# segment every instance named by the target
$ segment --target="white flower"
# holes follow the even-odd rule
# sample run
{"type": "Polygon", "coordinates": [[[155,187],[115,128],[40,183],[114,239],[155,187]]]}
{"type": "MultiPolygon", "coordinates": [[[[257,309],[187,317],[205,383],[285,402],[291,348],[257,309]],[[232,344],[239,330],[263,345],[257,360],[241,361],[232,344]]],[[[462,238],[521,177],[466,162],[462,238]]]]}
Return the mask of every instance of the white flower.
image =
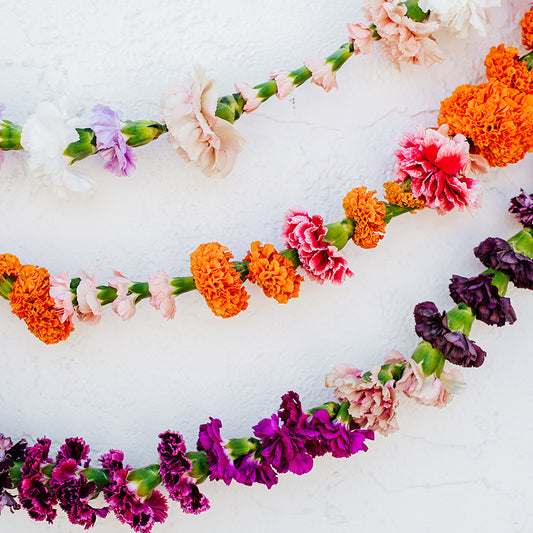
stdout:
{"type": "Polygon", "coordinates": [[[486,15],[485,11],[487,8],[500,5],[500,0],[419,0],[419,7],[424,11],[431,10],[431,17],[436,19],[442,25],[454,32],[458,33],[460,37],[465,37],[472,27],[482,35],[486,34],[485,27],[486,19],[486,15]]]}
{"type": "Polygon", "coordinates": [[[54,104],[49,102],[41,102],[36,108],[35,112],[24,122],[21,138],[22,147],[29,153],[28,169],[31,176],[54,188],[59,196],[65,197],[65,189],[77,192],[84,192],[93,187],[90,178],[69,166],[70,159],[62,154],[70,143],[79,140],[75,127],[68,123],[62,110],[54,104]]]}

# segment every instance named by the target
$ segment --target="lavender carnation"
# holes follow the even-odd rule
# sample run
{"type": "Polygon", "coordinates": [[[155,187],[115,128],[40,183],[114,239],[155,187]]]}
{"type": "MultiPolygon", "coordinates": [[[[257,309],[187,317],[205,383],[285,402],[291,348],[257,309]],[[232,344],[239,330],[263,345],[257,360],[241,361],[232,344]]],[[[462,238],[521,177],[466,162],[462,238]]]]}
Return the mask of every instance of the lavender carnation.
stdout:
{"type": "Polygon", "coordinates": [[[527,195],[522,188],[520,195],[516,196],[511,199],[511,205],[508,212],[510,212],[515,215],[515,216],[522,225],[526,227],[533,227],[533,195],[527,195]]]}

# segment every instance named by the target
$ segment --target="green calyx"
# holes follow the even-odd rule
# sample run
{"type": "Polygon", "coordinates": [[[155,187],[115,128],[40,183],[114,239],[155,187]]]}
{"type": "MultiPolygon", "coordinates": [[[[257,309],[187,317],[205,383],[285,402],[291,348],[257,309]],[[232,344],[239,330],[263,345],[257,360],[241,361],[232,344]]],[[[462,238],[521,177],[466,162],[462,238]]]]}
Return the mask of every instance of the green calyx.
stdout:
{"type": "Polygon", "coordinates": [[[117,289],[107,286],[99,286],[95,288],[99,289],[98,290],[97,297],[101,301],[102,305],[106,305],[113,302],[117,296],[117,289]]]}
{"type": "Polygon", "coordinates": [[[159,465],[155,464],[143,468],[132,470],[127,474],[126,481],[137,484],[136,493],[139,497],[144,498],[150,497],[153,491],[162,481],[159,470],[160,470],[159,465]]]}
{"type": "Polygon", "coordinates": [[[23,149],[21,143],[21,139],[22,127],[14,124],[10,121],[6,120],[0,120],[0,149],[4,151],[17,150],[23,149]]]}
{"type": "Polygon", "coordinates": [[[385,223],[387,224],[394,218],[403,214],[414,211],[415,209],[410,207],[406,207],[394,205],[383,202],[386,209],[386,213],[384,219],[385,223]]]}
{"type": "Polygon", "coordinates": [[[109,485],[109,475],[105,469],[87,468],[80,471],[86,479],[90,482],[94,482],[96,484],[97,490],[93,497],[94,498],[106,487],[109,485]]]}
{"type": "Polygon", "coordinates": [[[126,142],[129,146],[136,147],[145,145],[157,139],[161,135],[168,132],[167,126],[153,121],[148,121],[142,120],[136,121],[126,120],[121,130],[126,138],[126,142]]]}
{"type": "Polygon", "coordinates": [[[253,89],[257,90],[257,97],[261,98],[264,101],[276,94],[278,90],[276,81],[272,79],[261,84],[254,86],[253,89]]]}
{"type": "Polygon", "coordinates": [[[506,293],[510,279],[508,275],[503,273],[503,272],[492,269],[487,269],[483,274],[491,274],[493,275],[491,283],[498,289],[498,294],[503,297],[506,293]]]}
{"type": "Polygon", "coordinates": [[[533,67],[533,51],[531,51],[518,59],[520,60],[518,61],[522,61],[526,63],[528,70],[531,70],[533,67]]]}
{"type": "Polygon", "coordinates": [[[215,115],[220,118],[225,120],[233,124],[242,115],[244,106],[246,102],[240,93],[233,93],[233,94],[222,97],[218,99],[216,112],[215,115]]]}
{"type": "Polygon", "coordinates": [[[400,3],[400,5],[405,5],[407,8],[406,16],[416,22],[423,22],[427,19],[429,15],[429,11],[425,12],[419,7],[418,0],[406,0],[400,3]]]}
{"type": "Polygon", "coordinates": [[[79,140],[69,144],[63,153],[63,155],[71,158],[73,160],[69,163],[72,164],[96,153],[97,153],[96,138],[94,131],[90,128],[76,128],[79,138],[79,140]]]}
{"type": "Polygon", "coordinates": [[[394,364],[391,363],[381,366],[380,370],[378,374],[378,380],[384,385],[391,380],[398,381],[400,380],[403,374],[405,367],[405,363],[402,361],[394,364]]]}
{"type": "Polygon", "coordinates": [[[440,377],[445,361],[443,353],[439,350],[435,348],[427,341],[422,341],[417,347],[412,356],[412,359],[417,363],[421,363],[422,371],[427,376],[434,374],[438,377],[440,377]]]}
{"type": "Polygon", "coordinates": [[[209,474],[209,465],[207,455],[203,452],[194,451],[190,451],[185,454],[187,458],[191,462],[192,468],[191,472],[188,474],[199,484],[203,482],[208,478],[209,474]]]}
{"type": "Polygon", "coordinates": [[[316,412],[320,410],[327,410],[331,420],[332,419],[335,418],[340,409],[340,405],[335,402],[328,402],[319,406],[311,409],[307,411],[308,413],[312,415],[316,413],[316,412]]]}
{"type": "Polygon", "coordinates": [[[301,85],[307,81],[312,77],[312,72],[305,66],[303,66],[298,69],[294,70],[289,73],[289,77],[293,78],[293,84],[296,88],[301,85]]]}
{"type": "Polygon", "coordinates": [[[7,300],[9,300],[9,295],[12,291],[12,288],[15,281],[15,278],[9,277],[0,277],[0,296],[7,300]]]}
{"type": "Polygon", "coordinates": [[[354,233],[356,225],[355,221],[351,219],[342,219],[337,222],[326,225],[327,232],[324,239],[334,245],[339,250],[345,247],[348,241],[350,240],[354,233]]]}
{"type": "Polygon", "coordinates": [[[226,449],[230,450],[229,455],[233,460],[249,455],[250,453],[254,453],[260,449],[260,440],[252,437],[250,438],[238,438],[230,439],[225,446],[226,449]]]}
{"type": "Polygon", "coordinates": [[[284,257],[288,259],[293,263],[294,267],[295,268],[299,266],[300,262],[298,254],[296,249],[292,248],[290,249],[284,250],[278,253],[284,257]]]}
{"type": "Polygon", "coordinates": [[[332,71],[334,72],[340,69],[345,62],[350,58],[354,50],[353,42],[349,42],[351,43],[346,43],[337,49],[334,53],[327,57],[325,61],[327,64],[331,64],[332,71]]]}
{"type": "Polygon", "coordinates": [[[461,302],[452,309],[451,311],[447,312],[447,323],[449,328],[453,331],[459,331],[468,336],[469,334],[475,317],[471,308],[463,302],[461,302]]]}
{"type": "Polygon", "coordinates": [[[14,462],[13,468],[12,466],[9,473],[9,475],[10,479],[13,484],[14,488],[18,486],[22,478],[21,469],[23,465],[23,462],[14,462]]]}
{"type": "Polygon", "coordinates": [[[134,301],[135,305],[136,304],[143,299],[151,297],[151,294],[149,290],[149,284],[146,282],[141,282],[139,283],[133,283],[129,288],[129,292],[136,294],[134,301]]]}
{"type": "Polygon", "coordinates": [[[171,279],[170,285],[176,289],[173,292],[174,295],[179,295],[196,289],[196,285],[193,276],[187,277],[178,277],[171,279]]]}
{"type": "Polygon", "coordinates": [[[533,260],[533,228],[527,227],[522,230],[517,234],[508,240],[509,244],[513,247],[514,251],[523,255],[533,260]]]}

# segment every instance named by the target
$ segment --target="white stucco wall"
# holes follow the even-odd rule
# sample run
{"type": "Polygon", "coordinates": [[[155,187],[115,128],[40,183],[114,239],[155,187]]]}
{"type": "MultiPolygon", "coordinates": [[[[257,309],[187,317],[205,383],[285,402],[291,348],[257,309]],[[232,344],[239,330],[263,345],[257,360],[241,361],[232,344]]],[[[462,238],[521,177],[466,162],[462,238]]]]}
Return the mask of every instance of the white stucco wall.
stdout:
{"type": "MultiPolygon", "coordinates": [[[[32,442],[46,434],[58,446],[66,436],[83,436],[91,446],[93,460],[112,447],[124,450],[128,464],[142,466],[156,460],[157,435],[168,428],[181,431],[192,449],[199,425],[212,416],[222,419],[224,438],[251,435],[251,426],[278,409],[280,396],[288,390],[298,391],[306,409],[332,398],[323,385],[325,375],[336,363],[349,362],[364,370],[380,362],[392,347],[408,356],[417,344],[411,310],[418,301],[434,300],[442,310],[452,306],[446,290],[451,274],[474,275],[482,270],[471,249],[487,236],[511,237],[520,227],[506,212],[508,201],[522,187],[533,193],[531,155],[519,164],[487,174],[483,207],[474,215],[457,212],[442,218],[430,210],[394,220],[378,248],[367,252],[350,245],[344,250],[355,276],[341,287],[304,283],[300,298],[280,306],[252,286],[249,310],[228,321],[214,317],[197,292],[180,296],[175,320],[167,322],[145,300],[132,320],[123,323],[108,307],[99,326],[80,325],[66,342],[52,347],[41,344],[11,312],[7,302],[0,304],[2,433],[32,442]]],[[[164,138],[138,150],[138,169],[132,177],[120,179],[106,173],[96,157],[78,164],[96,181],[95,193],[62,201],[21,173],[23,156],[10,154],[0,173],[0,251],[18,254],[22,261],[47,267],[52,274],[98,269],[103,283],[115,268],[139,282],[158,269],[186,276],[189,254],[199,243],[217,241],[228,246],[240,260],[254,239],[281,245],[280,230],[286,209],[299,205],[331,222],[342,217],[342,197],[359,184],[375,189],[393,176],[393,153],[402,130],[435,125],[440,100],[461,84],[483,80],[483,59],[491,44],[519,45],[518,22],[529,3],[516,0],[492,11],[488,36],[458,41],[445,33],[438,35],[447,60],[429,70],[417,66],[398,71],[380,52],[350,60],[338,74],[339,90],[328,94],[308,83],[283,102],[274,99],[236,125],[247,141],[232,174],[224,180],[208,179],[176,156],[164,138]]],[[[403,400],[399,416],[400,431],[387,438],[378,436],[368,452],[343,460],[319,457],[308,476],[282,475],[274,489],[207,482],[202,487],[213,508],[201,516],[185,516],[172,501],[168,522],[153,531],[362,531],[503,533],[533,531],[531,476],[533,470],[531,404],[533,294],[510,287],[509,292],[519,321],[500,330],[476,323],[471,335],[489,354],[482,368],[464,371],[469,388],[442,411],[403,400]]],[[[0,97],[7,118],[21,124],[39,101],[64,99],[73,114],[87,114],[97,102],[122,110],[127,118],[157,118],[160,93],[169,85],[184,83],[195,64],[201,64],[218,83],[220,95],[231,92],[235,81],[262,82],[274,68],[295,68],[312,55],[326,56],[347,39],[345,23],[359,21],[361,0],[220,3],[213,0],[143,2],[139,0],[104,2],[22,0],[4,3],[1,10],[0,97]]],[[[23,510],[13,515],[6,510],[0,518],[0,533],[77,532],[61,512],[53,526],[31,521],[23,510]]],[[[96,525],[95,533],[129,531],[112,516],[96,525]]]]}

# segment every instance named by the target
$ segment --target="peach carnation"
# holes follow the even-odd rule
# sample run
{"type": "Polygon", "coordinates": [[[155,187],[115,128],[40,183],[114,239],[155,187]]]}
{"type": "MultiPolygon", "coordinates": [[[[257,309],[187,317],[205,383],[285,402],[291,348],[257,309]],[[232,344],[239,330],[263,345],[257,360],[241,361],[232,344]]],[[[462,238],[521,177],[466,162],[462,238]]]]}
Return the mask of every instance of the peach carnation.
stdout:
{"type": "Polygon", "coordinates": [[[165,319],[173,319],[175,315],[176,309],[175,296],[174,294],[175,288],[170,284],[171,280],[170,276],[164,271],[158,271],[150,274],[148,283],[151,296],[150,302],[152,306],[159,310],[165,319]]]}
{"type": "Polygon", "coordinates": [[[357,55],[360,53],[365,55],[373,51],[374,43],[374,32],[368,28],[358,23],[348,23],[349,40],[354,43],[354,54],[357,55]]]}
{"type": "Polygon", "coordinates": [[[404,191],[397,181],[390,181],[383,184],[385,192],[385,198],[389,204],[402,207],[411,208],[415,210],[423,208],[425,204],[424,200],[415,198],[410,192],[404,191]]]}
{"type": "Polygon", "coordinates": [[[299,293],[300,285],[304,278],[296,273],[293,263],[288,259],[277,253],[273,245],[269,244],[261,246],[259,241],[251,243],[251,249],[246,256],[244,261],[249,261],[248,269],[249,273],[247,277],[252,283],[256,283],[263,291],[267,297],[271,297],[280,303],[287,303],[289,299],[297,297],[299,293]]]}
{"type": "Polygon", "coordinates": [[[0,254],[0,278],[5,277],[16,277],[22,268],[22,266],[19,260],[16,256],[12,254],[7,253],[5,254],[0,254]]]}
{"type": "Polygon", "coordinates": [[[498,81],[510,87],[529,94],[533,93],[533,72],[529,71],[526,62],[519,60],[519,50],[513,47],[505,47],[502,43],[497,47],[492,47],[484,62],[486,69],[486,74],[488,79],[498,81]]]}
{"type": "Polygon", "coordinates": [[[277,91],[276,96],[281,100],[285,98],[293,91],[295,87],[293,81],[295,80],[289,74],[289,72],[284,70],[279,70],[270,72],[269,78],[275,80],[277,87],[277,91]]]}
{"type": "Polygon", "coordinates": [[[117,293],[116,297],[112,304],[113,311],[124,320],[128,320],[135,315],[136,309],[134,300],[135,296],[134,294],[129,294],[129,289],[132,284],[132,282],[122,274],[119,271],[113,270],[113,276],[108,281],[109,286],[116,289],[117,293]]]}
{"type": "Polygon", "coordinates": [[[335,71],[333,71],[333,64],[317,57],[314,57],[304,61],[305,66],[310,70],[312,75],[311,82],[323,88],[327,92],[331,91],[334,88],[338,88],[335,71]]]}
{"type": "Polygon", "coordinates": [[[216,316],[224,318],[229,318],[236,315],[247,308],[249,296],[242,286],[241,276],[230,262],[233,257],[228,248],[216,242],[202,244],[190,255],[191,265],[191,272],[193,276],[198,290],[205,299],[207,304],[216,316]]]}
{"type": "Polygon", "coordinates": [[[96,286],[97,280],[97,272],[96,270],[91,278],[85,271],[80,271],[80,276],[81,280],[76,290],[77,304],[78,302],[77,315],[80,320],[95,325],[100,321],[102,314],[102,306],[100,301],[98,298],[98,290],[96,286]]]}
{"type": "Polygon", "coordinates": [[[479,85],[463,85],[457,88],[451,96],[442,101],[438,120],[439,125],[448,124],[450,128],[450,134],[461,134],[472,140],[477,152],[485,158],[491,167],[498,166],[502,167],[520,160],[533,148],[533,95],[528,95],[505,85],[497,80],[479,85]]]}
{"type": "Polygon", "coordinates": [[[520,23],[522,30],[522,42],[525,47],[529,49],[533,49],[533,9],[531,9],[527,12],[526,12],[520,23]]]}
{"type": "Polygon", "coordinates": [[[50,277],[50,295],[54,302],[55,309],[62,323],[68,321],[72,326],[75,314],[75,310],[73,302],[75,295],[71,290],[71,278],[69,274],[65,272],[61,272],[57,277],[50,277]]]}
{"type": "Polygon", "coordinates": [[[343,206],[347,218],[355,220],[356,226],[354,234],[352,238],[355,244],[363,248],[374,248],[383,237],[385,232],[386,224],[384,220],[386,209],[384,203],[379,201],[373,196],[377,191],[367,191],[367,187],[363,187],[355,188],[346,195],[343,201],[343,206]]]}
{"type": "Polygon", "coordinates": [[[241,151],[244,140],[231,123],[216,116],[217,98],[215,82],[207,78],[202,68],[196,67],[195,76],[190,87],[184,88],[169,88],[163,94],[161,100],[161,118],[168,128],[168,139],[175,150],[188,162],[193,161],[208,177],[225,177],[232,169],[235,163],[237,154],[241,151]]]}

